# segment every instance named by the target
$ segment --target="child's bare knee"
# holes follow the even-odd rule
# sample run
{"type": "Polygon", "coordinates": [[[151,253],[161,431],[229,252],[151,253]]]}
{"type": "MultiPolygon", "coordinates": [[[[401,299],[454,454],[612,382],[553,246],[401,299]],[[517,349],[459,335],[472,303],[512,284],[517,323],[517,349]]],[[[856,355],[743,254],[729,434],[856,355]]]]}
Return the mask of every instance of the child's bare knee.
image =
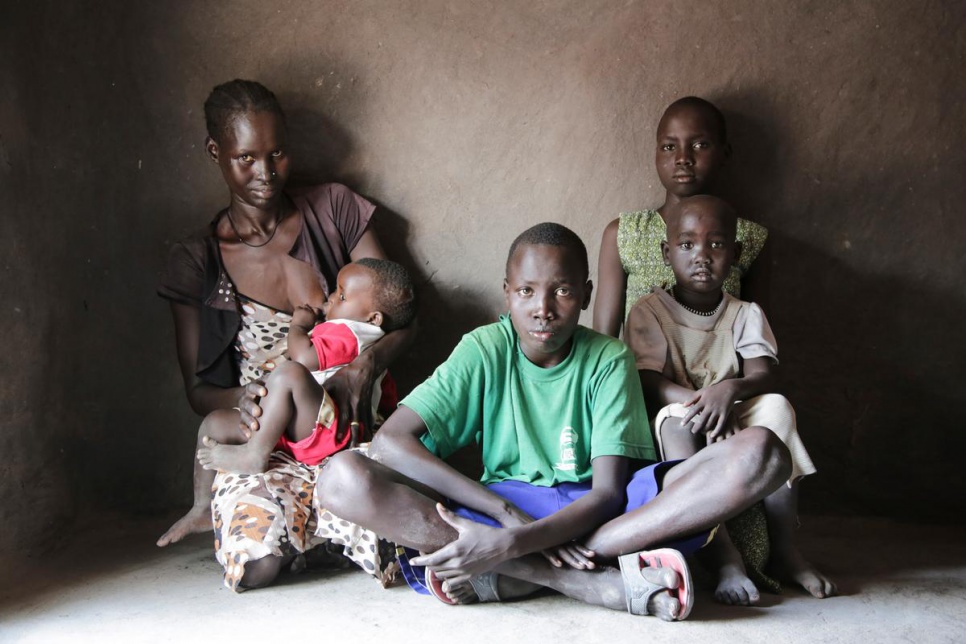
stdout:
{"type": "Polygon", "coordinates": [[[273,387],[277,388],[280,387],[290,388],[295,385],[301,383],[311,373],[302,365],[294,361],[286,360],[278,364],[272,372],[266,384],[266,388],[271,392],[273,387]]]}
{"type": "Polygon", "coordinates": [[[661,436],[662,442],[671,439],[684,436],[691,436],[690,429],[684,425],[681,418],[671,416],[664,420],[658,429],[661,436]]]}

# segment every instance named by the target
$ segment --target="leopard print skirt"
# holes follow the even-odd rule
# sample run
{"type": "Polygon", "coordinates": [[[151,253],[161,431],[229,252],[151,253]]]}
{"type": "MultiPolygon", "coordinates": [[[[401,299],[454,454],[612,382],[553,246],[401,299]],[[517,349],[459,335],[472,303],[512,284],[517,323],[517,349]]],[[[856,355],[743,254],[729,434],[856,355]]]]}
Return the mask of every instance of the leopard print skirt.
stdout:
{"type": "Polygon", "coordinates": [[[263,474],[243,475],[218,472],[213,487],[212,504],[216,557],[225,570],[224,582],[227,587],[237,592],[245,589],[238,585],[244,574],[246,563],[267,556],[297,556],[324,545],[328,551],[341,548],[342,554],[386,586],[393,583],[398,566],[389,547],[373,532],[341,519],[319,506],[315,492],[318,473],[323,465],[305,466],[283,452],[274,452],[270,458],[268,469],[263,474]]]}

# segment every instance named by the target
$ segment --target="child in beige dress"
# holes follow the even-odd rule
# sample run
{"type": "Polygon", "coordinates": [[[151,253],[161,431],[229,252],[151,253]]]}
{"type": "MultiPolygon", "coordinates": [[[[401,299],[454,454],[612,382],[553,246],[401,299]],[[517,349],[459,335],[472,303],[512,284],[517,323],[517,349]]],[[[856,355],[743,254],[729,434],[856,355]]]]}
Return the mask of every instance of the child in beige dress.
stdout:
{"type": "MultiPolygon", "coordinates": [[[[749,426],[767,427],[780,437],[792,454],[793,470],[789,482],[764,499],[772,549],[771,566],[777,574],[795,581],[817,598],[835,594],[835,584],[802,557],[792,538],[797,524],[798,479],[816,471],[798,434],[793,409],[783,396],[772,392],[778,347],[762,310],[755,304],[739,300],[721,290],[725,279],[742,248],[736,240],[736,218],[733,210],[722,200],[704,195],[681,200],[661,248],[665,262],[673,270],[677,283],[668,291],[657,288],[639,300],[629,314],[624,339],[634,352],[648,406],[659,411],[652,426],[664,459],[687,458],[711,442],[723,440],[749,426]]],[[[733,582],[747,573],[725,530],[721,530],[711,556],[720,576],[719,592],[741,586],[733,582]]],[[[729,603],[755,603],[741,598],[718,598],[729,603]]]]}

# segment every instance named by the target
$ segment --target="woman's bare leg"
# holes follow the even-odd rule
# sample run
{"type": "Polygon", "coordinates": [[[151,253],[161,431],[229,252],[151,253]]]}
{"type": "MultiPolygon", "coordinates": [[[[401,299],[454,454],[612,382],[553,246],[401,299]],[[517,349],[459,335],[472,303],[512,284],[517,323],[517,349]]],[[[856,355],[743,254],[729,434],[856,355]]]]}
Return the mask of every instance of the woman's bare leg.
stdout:
{"type": "MultiPolygon", "coordinates": [[[[217,472],[204,469],[197,459],[193,459],[193,480],[194,500],[191,509],[158,539],[157,546],[163,547],[179,541],[191,534],[212,531],[212,524],[210,503],[212,485],[217,472]]],[[[227,443],[234,442],[240,443],[247,440],[239,425],[239,413],[234,410],[218,410],[206,416],[199,428],[196,449],[202,447],[202,441],[207,436],[215,436],[219,441],[227,443]]]]}

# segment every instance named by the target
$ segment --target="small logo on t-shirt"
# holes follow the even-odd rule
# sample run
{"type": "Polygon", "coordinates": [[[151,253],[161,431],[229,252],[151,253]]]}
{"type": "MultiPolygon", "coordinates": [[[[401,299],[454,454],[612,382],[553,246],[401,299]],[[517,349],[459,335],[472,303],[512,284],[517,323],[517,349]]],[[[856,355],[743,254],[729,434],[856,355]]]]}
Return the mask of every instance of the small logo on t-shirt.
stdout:
{"type": "Polygon", "coordinates": [[[555,464],[555,468],[562,471],[572,471],[576,469],[576,459],[575,448],[578,438],[576,431],[571,427],[567,426],[561,431],[559,444],[560,456],[559,462],[555,464]]]}

